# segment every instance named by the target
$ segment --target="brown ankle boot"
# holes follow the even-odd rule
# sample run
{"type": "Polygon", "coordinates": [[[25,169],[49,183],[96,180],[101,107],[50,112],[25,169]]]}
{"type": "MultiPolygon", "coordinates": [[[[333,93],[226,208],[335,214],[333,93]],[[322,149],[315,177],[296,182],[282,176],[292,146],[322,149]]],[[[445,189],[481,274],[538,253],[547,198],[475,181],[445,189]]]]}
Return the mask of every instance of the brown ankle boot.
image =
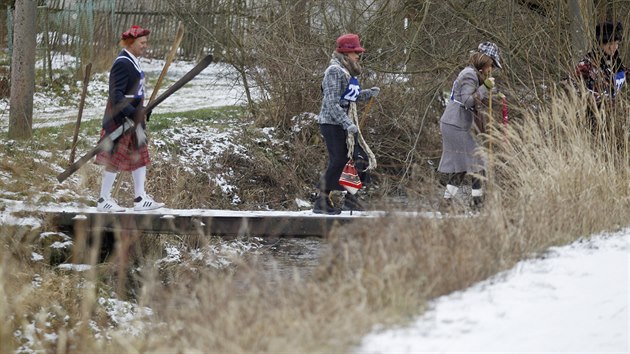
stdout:
{"type": "Polygon", "coordinates": [[[313,209],[313,213],[320,214],[337,215],[341,213],[341,209],[334,206],[329,196],[323,195],[319,195],[317,198],[313,209]]]}

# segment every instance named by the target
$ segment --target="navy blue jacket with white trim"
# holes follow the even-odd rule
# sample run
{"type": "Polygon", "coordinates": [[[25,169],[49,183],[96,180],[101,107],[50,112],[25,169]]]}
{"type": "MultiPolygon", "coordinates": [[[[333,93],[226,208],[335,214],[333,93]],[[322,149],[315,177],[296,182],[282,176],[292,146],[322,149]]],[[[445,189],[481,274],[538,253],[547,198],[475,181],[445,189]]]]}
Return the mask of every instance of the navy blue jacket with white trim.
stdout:
{"type": "Polygon", "coordinates": [[[126,116],[133,120],[137,107],[143,103],[143,97],[138,97],[137,94],[142,77],[140,73],[133,63],[133,59],[126,50],[122,50],[114,62],[110,71],[109,80],[109,94],[106,108],[103,120],[103,129],[110,133],[123,123],[126,116]],[[130,59],[117,59],[122,56],[130,59]]]}

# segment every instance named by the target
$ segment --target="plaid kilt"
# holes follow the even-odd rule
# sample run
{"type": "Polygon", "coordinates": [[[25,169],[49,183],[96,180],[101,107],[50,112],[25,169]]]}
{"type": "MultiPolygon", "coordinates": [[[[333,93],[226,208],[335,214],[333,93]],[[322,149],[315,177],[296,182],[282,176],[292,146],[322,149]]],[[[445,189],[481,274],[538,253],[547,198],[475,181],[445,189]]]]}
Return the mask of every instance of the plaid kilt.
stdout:
{"type": "MultiPolygon", "coordinates": [[[[103,165],[110,169],[117,171],[132,171],[144,166],[147,166],[150,162],[147,143],[139,147],[138,148],[135,131],[131,130],[115,141],[112,151],[101,151],[96,156],[95,163],[99,165],[103,165]]],[[[104,129],[101,132],[101,139],[107,133],[104,129]]]]}

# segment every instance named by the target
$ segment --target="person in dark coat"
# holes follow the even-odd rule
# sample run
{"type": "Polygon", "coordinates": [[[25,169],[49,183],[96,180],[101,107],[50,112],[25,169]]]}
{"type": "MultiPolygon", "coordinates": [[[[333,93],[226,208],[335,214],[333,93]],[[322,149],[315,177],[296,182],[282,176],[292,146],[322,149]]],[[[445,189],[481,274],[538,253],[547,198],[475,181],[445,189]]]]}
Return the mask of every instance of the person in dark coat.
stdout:
{"type": "Polygon", "coordinates": [[[488,96],[488,91],[494,88],[494,79],[492,75],[493,67],[501,68],[498,46],[494,43],[488,42],[482,42],[469,58],[469,64],[458,75],[453,84],[450,99],[440,120],[440,128],[442,135],[442,145],[443,149],[438,171],[448,175],[448,180],[444,194],[442,204],[447,206],[451,205],[452,199],[458,191],[466,175],[472,173],[472,198],[474,206],[480,206],[483,199],[482,183],[479,177],[484,174],[485,166],[485,161],[478,148],[478,144],[472,131],[477,128],[475,124],[475,115],[480,113],[479,103],[488,96]]]}
{"type": "MultiPolygon", "coordinates": [[[[577,64],[573,76],[571,77],[574,87],[578,88],[578,84],[583,84],[586,89],[594,98],[595,104],[601,108],[614,104],[615,99],[625,82],[628,70],[623,64],[619,56],[618,48],[622,38],[623,29],[621,23],[606,22],[596,25],[595,29],[597,44],[595,48],[591,51],[577,64]]],[[[588,114],[593,132],[597,132],[597,123],[595,113],[590,109],[588,114]]]]}
{"type": "Polygon", "coordinates": [[[139,121],[135,129],[129,129],[116,139],[110,148],[100,152],[96,157],[95,163],[104,166],[100,196],[97,202],[97,210],[118,212],[127,210],[122,207],[112,198],[111,193],[118,171],[131,171],[133,179],[135,196],[134,203],[134,210],[150,210],[164,207],[164,203],[158,203],[145,192],[146,167],[150,162],[145,131],[146,127],[146,113],[143,109],[145,90],[145,76],[140,66],[139,58],[143,55],[148,45],[148,36],[150,31],[137,26],[133,26],[123,33],[121,39],[122,50],[114,61],[109,76],[109,94],[102,124],[101,137],[110,134],[123,125],[133,127],[134,119],[139,121]]]}
{"type": "MultiPolygon", "coordinates": [[[[325,141],[328,153],[328,164],[318,186],[319,193],[312,212],[322,214],[340,214],[342,210],[334,205],[330,197],[331,191],[336,190],[341,191],[345,190],[339,183],[339,179],[350,155],[356,163],[357,169],[363,183],[366,183],[368,178],[367,169],[376,167],[375,157],[363,139],[358,127],[356,102],[367,100],[378,95],[380,91],[378,87],[362,90],[357,77],[361,74],[362,69],[359,63],[360,57],[365,50],[361,46],[359,36],[355,34],[346,34],[339,37],[336,41],[336,49],[333,53],[329,65],[324,74],[322,85],[323,98],[318,121],[320,128],[320,132],[325,141]],[[349,152],[347,140],[349,134],[353,136],[354,144],[350,145],[353,151],[349,152]]],[[[342,207],[347,210],[362,210],[363,207],[356,197],[350,193],[346,193],[342,207]]]]}

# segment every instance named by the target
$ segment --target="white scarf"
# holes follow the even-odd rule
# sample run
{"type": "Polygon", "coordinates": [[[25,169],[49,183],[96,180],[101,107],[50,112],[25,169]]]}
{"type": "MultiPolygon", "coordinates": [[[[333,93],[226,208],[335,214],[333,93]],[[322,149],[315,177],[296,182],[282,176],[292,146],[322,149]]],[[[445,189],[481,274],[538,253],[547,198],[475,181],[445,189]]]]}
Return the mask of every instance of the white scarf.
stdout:
{"type": "MultiPolygon", "coordinates": [[[[368,160],[369,164],[366,170],[376,169],[377,165],[376,157],[369,147],[362,134],[360,128],[358,116],[357,106],[356,102],[350,101],[348,112],[348,116],[352,122],[352,123],[356,125],[358,129],[358,133],[359,145],[361,146],[368,156],[368,160]]],[[[351,160],[353,157],[355,142],[354,134],[348,133],[346,141],[348,152],[347,157],[351,160]]],[[[339,66],[345,74],[348,80],[351,78],[351,74],[349,72],[340,62],[337,58],[333,57],[330,64],[339,66]]]]}

